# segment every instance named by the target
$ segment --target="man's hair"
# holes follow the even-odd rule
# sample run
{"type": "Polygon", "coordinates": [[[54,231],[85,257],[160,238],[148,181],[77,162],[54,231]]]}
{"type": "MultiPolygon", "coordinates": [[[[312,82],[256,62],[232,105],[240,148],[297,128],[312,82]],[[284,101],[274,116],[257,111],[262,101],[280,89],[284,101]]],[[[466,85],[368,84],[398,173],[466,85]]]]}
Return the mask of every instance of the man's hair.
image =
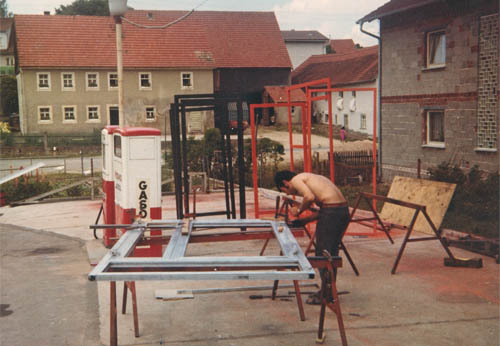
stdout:
{"type": "Polygon", "coordinates": [[[278,172],[275,174],[275,182],[278,189],[279,190],[284,185],[283,181],[289,181],[294,177],[298,174],[297,173],[287,170],[283,170],[278,172]]]}

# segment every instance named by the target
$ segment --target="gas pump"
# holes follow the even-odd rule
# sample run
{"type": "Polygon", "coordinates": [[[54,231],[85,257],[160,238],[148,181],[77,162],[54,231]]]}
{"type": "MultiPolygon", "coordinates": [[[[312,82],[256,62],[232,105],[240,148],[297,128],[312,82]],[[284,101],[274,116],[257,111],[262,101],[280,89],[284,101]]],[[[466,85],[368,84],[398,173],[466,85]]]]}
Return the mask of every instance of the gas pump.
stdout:
{"type": "MultiPolygon", "coordinates": [[[[103,206],[103,215],[105,224],[115,224],[115,196],[113,176],[113,133],[119,127],[115,126],[107,126],[101,131],[102,155],[102,188],[104,193],[103,206]]],[[[103,242],[106,247],[112,247],[112,238],[116,237],[116,229],[103,229],[103,242]]]]}
{"type": "MultiPolygon", "coordinates": [[[[116,224],[130,224],[139,219],[146,221],[154,219],[161,219],[161,149],[160,130],[151,128],[129,127],[113,129],[113,161],[112,168],[114,185],[115,219],[116,224]]],[[[161,245],[153,244],[143,247],[137,247],[134,252],[134,256],[144,256],[148,257],[161,256],[161,245]]],[[[151,231],[151,235],[161,235],[161,230],[151,231]]]]}

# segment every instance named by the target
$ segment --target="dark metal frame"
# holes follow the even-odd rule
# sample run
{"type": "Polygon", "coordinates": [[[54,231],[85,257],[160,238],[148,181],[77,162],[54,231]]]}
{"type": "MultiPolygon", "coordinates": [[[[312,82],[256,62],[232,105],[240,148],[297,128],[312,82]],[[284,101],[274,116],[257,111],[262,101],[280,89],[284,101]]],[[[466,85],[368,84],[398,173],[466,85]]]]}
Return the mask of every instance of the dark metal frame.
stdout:
{"type": "Polygon", "coordinates": [[[231,148],[231,136],[229,124],[228,102],[237,102],[237,138],[238,156],[237,160],[239,175],[239,199],[240,219],[246,219],[245,183],[240,183],[245,181],[243,126],[243,109],[242,104],[245,100],[243,95],[231,95],[218,93],[216,94],[175,95],[170,110],[170,117],[175,188],[177,219],[183,219],[186,215],[201,216],[226,215],[227,219],[236,218],[236,209],[231,148]],[[223,145],[221,145],[226,211],[199,212],[194,215],[189,212],[189,178],[187,164],[187,146],[186,113],[194,111],[214,111],[215,127],[220,129],[223,137],[223,145]]]}

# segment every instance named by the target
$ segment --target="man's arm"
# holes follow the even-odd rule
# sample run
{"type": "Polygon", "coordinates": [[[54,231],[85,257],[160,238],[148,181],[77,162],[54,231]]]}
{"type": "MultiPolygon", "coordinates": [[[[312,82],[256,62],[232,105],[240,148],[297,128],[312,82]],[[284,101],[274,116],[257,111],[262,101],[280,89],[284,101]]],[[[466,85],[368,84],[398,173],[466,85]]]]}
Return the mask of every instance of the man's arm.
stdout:
{"type": "Polygon", "coordinates": [[[292,187],[297,191],[299,195],[303,197],[302,202],[299,207],[293,207],[291,211],[293,216],[298,216],[304,211],[310,208],[315,201],[315,197],[313,193],[307,185],[302,179],[298,179],[298,176],[291,180],[292,187]]]}

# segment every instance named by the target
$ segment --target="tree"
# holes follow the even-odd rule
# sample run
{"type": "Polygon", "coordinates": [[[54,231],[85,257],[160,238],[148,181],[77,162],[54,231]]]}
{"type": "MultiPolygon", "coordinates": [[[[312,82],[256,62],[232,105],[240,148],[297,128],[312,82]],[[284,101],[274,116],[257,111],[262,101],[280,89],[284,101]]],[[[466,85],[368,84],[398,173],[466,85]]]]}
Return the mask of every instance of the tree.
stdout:
{"type": "Polygon", "coordinates": [[[8,11],[8,7],[7,0],[0,0],[0,18],[4,18],[11,17],[13,16],[12,12],[10,12],[8,11]]]}
{"type": "Polygon", "coordinates": [[[0,99],[1,103],[1,111],[3,115],[7,116],[13,113],[18,113],[18,104],[17,81],[14,76],[7,75],[3,75],[5,76],[0,77],[0,94],[2,95],[0,99]]]}
{"type": "Polygon", "coordinates": [[[56,15],[78,15],[101,16],[109,16],[110,14],[107,0],[74,0],[71,4],[66,6],[62,5],[58,8],[55,9],[56,15]]]}

